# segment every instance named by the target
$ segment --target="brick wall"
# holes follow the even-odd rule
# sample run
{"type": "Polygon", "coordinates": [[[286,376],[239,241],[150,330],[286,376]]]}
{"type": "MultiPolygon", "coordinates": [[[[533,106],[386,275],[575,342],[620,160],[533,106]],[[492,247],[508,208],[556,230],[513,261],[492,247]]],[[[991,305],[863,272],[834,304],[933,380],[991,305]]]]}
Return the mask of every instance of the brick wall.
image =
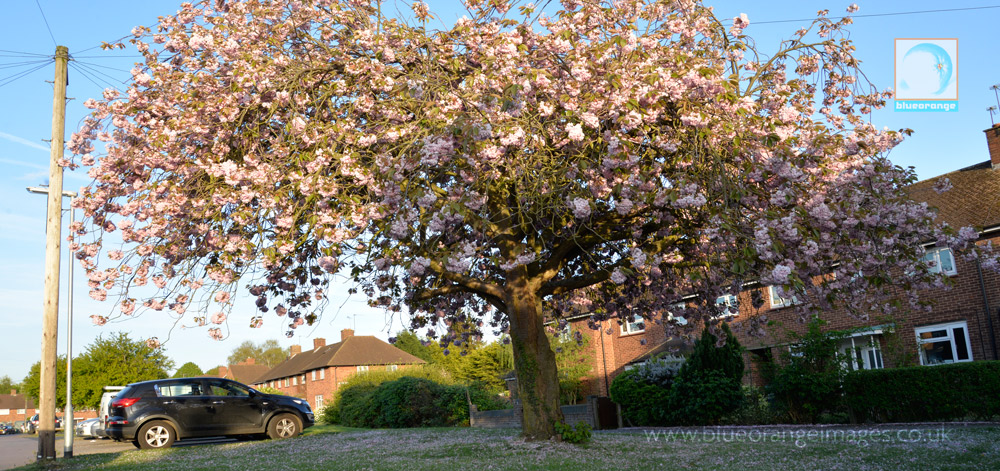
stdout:
{"type": "MultiPolygon", "coordinates": [[[[915,328],[948,322],[963,321],[967,323],[972,360],[990,360],[995,358],[987,316],[992,316],[993,329],[1000,340],[1000,274],[982,269],[982,276],[991,312],[985,312],[977,264],[955,256],[956,274],[950,277],[951,289],[933,289],[922,293],[922,299],[936,301],[931,311],[914,310],[895,319],[896,330],[902,351],[916,359],[917,347],[915,328]]],[[[592,375],[584,381],[585,394],[608,395],[607,387],[628,363],[648,352],[666,339],[664,327],[648,321],[646,330],[638,334],[623,334],[615,321],[604,322],[600,331],[589,329],[586,318],[571,322],[573,330],[578,330],[588,338],[592,361],[592,375]]],[[[766,287],[760,289],[765,305],[758,311],[752,313],[751,292],[747,291],[739,294],[740,314],[730,318],[737,338],[748,351],[744,355],[747,368],[744,383],[762,385],[760,366],[755,360],[770,352],[772,358],[778,358],[783,344],[789,340],[784,334],[786,329],[802,334],[807,330],[792,308],[770,309],[770,296],[766,287]],[[739,328],[741,322],[746,321],[752,315],[766,315],[769,322],[776,324],[764,337],[751,337],[739,328]]],[[[824,330],[842,330],[883,325],[887,320],[875,316],[866,320],[857,319],[841,309],[822,313],[821,317],[826,323],[824,330]]],[[[880,339],[885,367],[896,367],[887,351],[886,339],[884,335],[880,339]]],[[[980,242],[991,241],[994,246],[1000,246],[1000,235],[980,242]]],[[[693,323],[690,331],[696,338],[702,329],[693,323]]]]}
{"type": "MultiPolygon", "coordinates": [[[[519,403],[511,409],[484,411],[478,411],[475,405],[470,405],[470,426],[480,428],[520,428],[522,424],[522,410],[519,403]]],[[[575,425],[580,422],[586,423],[593,429],[597,428],[595,405],[598,398],[591,395],[583,404],[561,406],[565,424],[575,425]]]]}

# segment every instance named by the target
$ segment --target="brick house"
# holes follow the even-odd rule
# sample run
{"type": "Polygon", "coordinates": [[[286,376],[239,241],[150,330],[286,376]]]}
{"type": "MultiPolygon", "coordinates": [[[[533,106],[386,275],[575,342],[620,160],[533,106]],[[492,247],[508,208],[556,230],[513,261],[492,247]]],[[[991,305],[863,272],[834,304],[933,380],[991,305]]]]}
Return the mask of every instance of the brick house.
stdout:
{"type": "Polygon", "coordinates": [[[255,381],[270,370],[269,366],[262,364],[256,364],[255,358],[248,358],[240,363],[221,366],[218,367],[218,372],[217,377],[222,378],[229,379],[246,384],[254,384],[255,381]]]}
{"type": "Polygon", "coordinates": [[[11,390],[9,394],[0,394],[0,423],[6,423],[13,424],[21,422],[37,413],[36,405],[32,399],[24,395],[19,395],[16,390],[11,390]]]}
{"type": "MultiPolygon", "coordinates": [[[[868,321],[861,321],[842,311],[830,311],[822,315],[825,330],[854,332],[841,344],[841,350],[853,358],[852,368],[872,369],[898,366],[902,363],[929,365],[957,362],[1000,359],[997,346],[1000,327],[1000,274],[954,256],[948,248],[937,248],[926,246],[926,259],[935,261],[937,269],[948,275],[952,285],[950,290],[928,290],[922,298],[935,301],[931,312],[915,311],[890,319],[872,315],[868,321]]],[[[979,243],[1000,247],[1000,125],[985,130],[991,160],[913,184],[907,191],[911,197],[938,209],[938,220],[956,228],[971,226],[979,232],[979,243]],[[949,191],[938,193],[933,189],[936,182],[947,177],[954,187],[949,191]]],[[[807,330],[791,307],[794,300],[778,298],[770,286],[756,286],[734,295],[720,298],[716,302],[728,306],[727,321],[731,322],[738,339],[745,348],[746,383],[761,385],[760,361],[770,361],[789,347],[785,329],[801,333],[807,330]],[[750,316],[761,314],[781,326],[762,337],[749,337],[737,327],[750,316]],[[760,310],[752,310],[750,299],[753,291],[758,291],[765,302],[760,310]]],[[[585,386],[590,394],[607,395],[609,382],[631,365],[645,360],[656,353],[676,351],[686,344],[680,339],[667,339],[663,328],[641,320],[620,326],[613,321],[603,323],[598,331],[587,327],[587,315],[570,319],[570,327],[588,337],[593,359],[592,375],[585,386]]],[[[692,335],[698,335],[701,329],[694,329],[692,335]]]]}
{"type": "Polygon", "coordinates": [[[306,399],[314,410],[319,410],[332,399],[338,388],[351,376],[359,372],[375,370],[379,368],[391,371],[426,362],[373,336],[355,336],[353,329],[342,329],[340,342],[328,346],[323,338],[313,339],[313,350],[303,352],[300,345],[292,345],[290,358],[272,368],[252,383],[253,387],[269,387],[277,389],[287,395],[306,399]]]}

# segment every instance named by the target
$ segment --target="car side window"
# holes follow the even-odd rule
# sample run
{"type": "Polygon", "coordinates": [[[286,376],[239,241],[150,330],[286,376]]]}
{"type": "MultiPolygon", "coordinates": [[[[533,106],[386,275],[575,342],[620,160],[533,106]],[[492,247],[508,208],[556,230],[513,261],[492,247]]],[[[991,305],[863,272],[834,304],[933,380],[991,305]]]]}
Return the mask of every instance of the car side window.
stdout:
{"type": "Polygon", "coordinates": [[[201,384],[198,382],[184,382],[182,383],[176,383],[157,386],[159,396],[164,397],[199,396],[203,395],[201,384]]]}
{"type": "Polygon", "coordinates": [[[213,396],[242,397],[249,397],[249,390],[236,384],[225,382],[209,382],[210,394],[213,396]]]}

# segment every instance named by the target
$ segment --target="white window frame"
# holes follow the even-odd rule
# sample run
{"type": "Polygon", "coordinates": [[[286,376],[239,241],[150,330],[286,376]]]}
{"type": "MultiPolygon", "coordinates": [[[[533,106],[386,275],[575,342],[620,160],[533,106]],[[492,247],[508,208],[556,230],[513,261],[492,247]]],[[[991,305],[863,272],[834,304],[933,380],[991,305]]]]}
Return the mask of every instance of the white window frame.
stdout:
{"type": "Polygon", "coordinates": [[[848,357],[848,361],[847,368],[851,370],[866,369],[884,369],[884,359],[879,338],[881,335],[881,329],[875,333],[864,333],[860,335],[855,335],[845,340],[845,344],[850,343],[844,348],[844,352],[848,357]],[[860,355],[860,363],[858,357],[860,355]]]}
{"type": "Polygon", "coordinates": [[[387,365],[386,367],[386,371],[393,372],[398,370],[398,366],[394,364],[390,365],[387,365]]]}
{"type": "Polygon", "coordinates": [[[24,415],[26,413],[26,409],[17,409],[17,412],[15,412],[19,415],[24,415]]]}
{"type": "Polygon", "coordinates": [[[777,295],[777,291],[778,286],[772,285],[768,285],[768,291],[770,307],[772,309],[777,309],[791,306],[800,303],[796,296],[792,295],[792,298],[784,298],[777,295]]]}
{"type": "Polygon", "coordinates": [[[642,333],[645,331],[645,319],[640,316],[634,315],[635,321],[630,322],[626,319],[623,319],[623,322],[620,327],[622,336],[632,335],[642,333]]]}
{"type": "Polygon", "coordinates": [[[320,378],[321,380],[325,379],[325,368],[321,369],[320,370],[320,378]]]}
{"type": "Polygon", "coordinates": [[[311,373],[311,379],[312,381],[316,381],[317,377],[317,372],[316,370],[312,370],[311,373]]]}
{"type": "Polygon", "coordinates": [[[369,367],[366,365],[359,365],[355,368],[357,368],[357,372],[365,372],[369,371],[369,367]]]}
{"type": "Polygon", "coordinates": [[[957,275],[957,269],[954,255],[951,249],[947,247],[940,247],[938,248],[931,248],[926,250],[925,255],[921,258],[925,261],[933,263],[928,270],[932,273],[942,273],[948,276],[952,276],[957,275]],[[950,259],[950,270],[943,270],[941,260],[943,254],[947,254],[948,259],[950,259]]]}
{"type": "Polygon", "coordinates": [[[323,395],[317,395],[314,397],[314,401],[315,405],[314,410],[317,410],[322,409],[323,405],[323,395]]]}
{"type": "MultiPolygon", "coordinates": [[[[668,312],[668,320],[676,320],[678,325],[685,325],[689,322],[685,317],[681,316],[675,316],[672,312],[668,312]]],[[[670,305],[669,308],[672,310],[676,310],[680,311],[685,309],[687,307],[685,302],[681,302],[670,305]]]]}
{"type": "Polygon", "coordinates": [[[292,377],[292,386],[297,386],[298,384],[298,377],[292,377]]]}
{"type": "Polygon", "coordinates": [[[966,320],[918,327],[914,329],[918,350],[918,355],[921,365],[934,365],[967,362],[973,361],[973,356],[972,347],[969,336],[969,330],[966,320]],[[953,356],[953,360],[929,364],[925,358],[923,345],[948,342],[950,348],[953,356]],[[962,327],[966,352],[969,358],[963,359],[959,359],[954,329],[962,327]],[[942,337],[925,338],[921,337],[922,333],[944,330],[947,334],[942,337]]]}
{"type": "Polygon", "coordinates": [[[737,295],[727,294],[717,298],[715,302],[715,306],[725,306],[724,312],[714,316],[715,319],[724,318],[735,317],[739,315],[739,304],[737,295]]]}
{"type": "Polygon", "coordinates": [[[0,415],[10,415],[10,409],[0,409],[0,415]]]}

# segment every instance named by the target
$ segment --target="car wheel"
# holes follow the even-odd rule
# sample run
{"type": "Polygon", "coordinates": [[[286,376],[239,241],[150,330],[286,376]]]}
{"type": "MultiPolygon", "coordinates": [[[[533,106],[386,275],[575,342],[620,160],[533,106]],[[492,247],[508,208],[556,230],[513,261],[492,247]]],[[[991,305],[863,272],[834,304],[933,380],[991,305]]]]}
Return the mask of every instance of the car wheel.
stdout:
{"type": "Polygon", "coordinates": [[[300,433],[302,428],[300,420],[295,416],[291,414],[280,414],[272,419],[269,424],[267,434],[270,439],[282,439],[294,437],[300,433]]]}
{"type": "Polygon", "coordinates": [[[171,446],[176,438],[176,432],[168,423],[160,421],[154,421],[145,424],[140,428],[136,440],[138,447],[142,449],[150,449],[167,448],[171,446]]]}

